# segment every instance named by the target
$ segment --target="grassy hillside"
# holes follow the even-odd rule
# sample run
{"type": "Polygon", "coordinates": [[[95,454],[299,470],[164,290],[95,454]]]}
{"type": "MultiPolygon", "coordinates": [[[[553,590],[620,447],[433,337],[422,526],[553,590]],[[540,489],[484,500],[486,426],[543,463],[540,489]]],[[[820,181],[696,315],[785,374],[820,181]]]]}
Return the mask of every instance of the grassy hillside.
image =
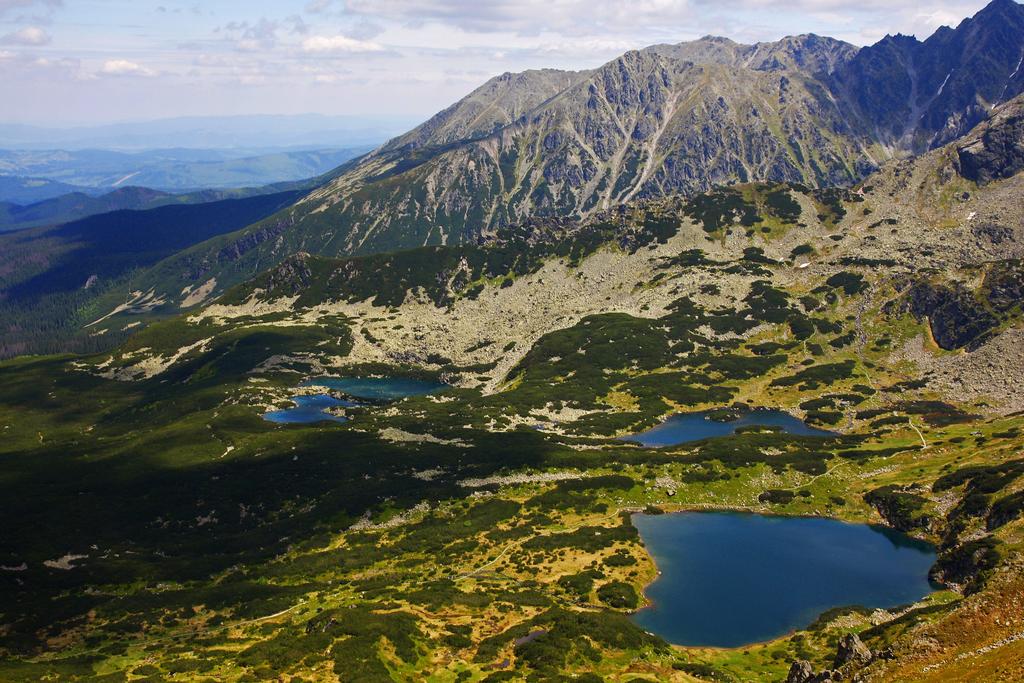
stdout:
{"type": "Polygon", "coordinates": [[[95,307],[98,298],[126,280],[135,271],[214,235],[234,231],[290,204],[302,194],[298,189],[253,197],[187,205],[164,206],[146,211],[123,210],[94,216],[54,227],[31,229],[0,235],[0,316],[3,328],[0,332],[0,355],[109,348],[132,329],[109,330],[109,338],[96,338],[87,324],[105,314],[95,307]]]}
{"type": "Polygon", "coordinates": [[[126,187],[95,196],[78,191],[53,198],[24,205],[6,203],[0,204],[0,232],[34,227],[58,225],[105,213],[122,210],[142,210],[165,205],[207,203],[227,199],[238,199],[274,193],[315,187],[315,180],[304,180],[260,187],[222,190],[204,190],[180,194],[173,194],[136,186],[126,187]]]}

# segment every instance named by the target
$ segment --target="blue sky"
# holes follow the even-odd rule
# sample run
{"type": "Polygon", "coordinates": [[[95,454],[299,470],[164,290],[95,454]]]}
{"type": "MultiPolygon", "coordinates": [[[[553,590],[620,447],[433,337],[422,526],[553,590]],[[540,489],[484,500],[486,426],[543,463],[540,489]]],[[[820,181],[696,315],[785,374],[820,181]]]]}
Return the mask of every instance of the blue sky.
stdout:
{"type": "Polygon", "coordinates": [[[712,33],[751,43],[809,31],[864,45],[892,31],[925,37],[942,24],[952,25],[984,6],[984,0],[939,0],[928,4],[891,0],[283,0],[211,0],[201,3],[163,0],[0,0],[0,121],[56,125],[98,123],[197,115],[324,113],[328,114],[426,116],[453,102],[493,75],[530,68],[549,67],[577,69],[595,67],[627,50],[659,42],[679,42],[712,33]]]}

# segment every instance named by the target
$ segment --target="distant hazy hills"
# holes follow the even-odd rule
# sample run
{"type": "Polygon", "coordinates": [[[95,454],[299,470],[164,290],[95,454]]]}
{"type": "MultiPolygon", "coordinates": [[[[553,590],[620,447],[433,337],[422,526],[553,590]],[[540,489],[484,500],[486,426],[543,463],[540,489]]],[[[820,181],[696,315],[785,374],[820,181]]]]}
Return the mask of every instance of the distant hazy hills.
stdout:
{"type": "Polygon", "coordinates": [[[631,51],[597,69],[581,72],[546,70],[499,76],[425,123],[337,172],[333,180],[275,218],[182,255],[190,262],[204,262],[203,272],[253,273],[253,264],[274,263],[299,250],[326,255],[372,253],[423,245],[476,241],[505,225],[536,215],[584,215],[632,199],[677,193],[692,194],[723,184],[756,180],[800,182],[815,187],[853,184],[890,159],[931,149],[959,136],[981,121],[994,106],[1024,91],[1024,7],[1010,0],[997,0],[976,15],[925,40],[893,35],[866,49],[814,35],[793,36],[776,42],[744,45],[716,37],[631,51]],[[218,262],[222,253],[236,254],[241,263],[218,262]]]}
{"type": "Polygon", "coordinates": [[[250,187],[310,178],[321,175],[410,127],[414,122],[402,118],[311,115],[289,116],[189,117],[145,122],[71,128],[47,128],[16,124],[0,124],[0,202],[26,205],[74,192],[97,195],[128,186],[143,187],[168,192],[250,187]]]}
{"type": "Polygon", "coordinates": [[[51,199],[73,193],[99,194],[106,190],[95,188],[85,188],[49,179],[18,176],[6,176],[0,175],[0,203],[18,205],[26,205],[51,199]]]}
{"type": "MultiPolygon", "coordinates": [[[[27,228],[62,224],[90,216],[122,210],[143,210],[169,205],[201,204],[228,199],[239,199],[288,191],[308,190],[317,185],[317,179],[306,179],[250,188],[228,189],[212,189],[183,193],[171,193],[143,187],[130,186],[117,189],[98,196],[77,191],[25,205],[8,202],[0,202],[0,233],[27,228]]],[[[12,179],[0,177],[0,186],[12,179]]]]}
{"type": "Polygon", "coordinates": [[[357,156],[371,150],[371,146],[351,146],[338,149],[263,151],[242,149],[228,150],[163,149],[130,153],[102,150],[0,150],[0,201],[23,205],[57,197],[72,192],[96,195],[127,187],[143,187],[166,192],[252,187],[311,178],[322,174],[357,156]]]}

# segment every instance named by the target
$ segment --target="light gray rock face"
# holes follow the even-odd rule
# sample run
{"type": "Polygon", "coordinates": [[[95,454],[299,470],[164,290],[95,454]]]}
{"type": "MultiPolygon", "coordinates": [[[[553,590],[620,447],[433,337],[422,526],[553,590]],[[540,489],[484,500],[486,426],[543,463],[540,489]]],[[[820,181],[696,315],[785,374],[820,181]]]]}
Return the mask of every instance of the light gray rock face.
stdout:
{"type": "Polygon", "coordinates": [[[815,671],[811,663],[805,660],[797,660],[793,662],[784,683],[829,683],[846,679],[850,669],[854,669],[865,666],[872,661],[873,655],[856,634],[851,633],[843,636],[839,642],[832,670],[815,671]]]}
{"type": "Polygon", "coordinates": [[[774,51],[765,46],[726,46],[732,57],[718,54],[718,40],[630,52],[596,70],[576,74],[540,72],[501,77],[412,132],[386,145],[295,208],[300,225],[329,221],[337,253],[362,253],[422,245],[476,240],[496,228],[535,215],[583,215],[632,199],[678,193],[693,194],[723,183],[757,180],[796,181],[812,185],[851,184],[875,167],[871,138],[846,124],[841,107],[807,69],[828,66],[851,46],[818,38],[788,42],[774,51]]]}
{"type": "Polygon", "coordinates": [[[790,669],[785,683],[807,683],[813,679],[815,674],[811,663],[805,660],[796,660],[792,665],[790,669]]]}
{"type": "Polygon", "coordinates": [[[499,76],[417,128],[382,147],[295,208],[297,229],[331,233],[329,255],[373,252],[431,244],[474,241],[498,228],[535,215],[584,215],[635,198],[697,193],[719,184],[757,180],[799,182],[815,187],[856,183],[890,157],[925,150],[963,134],[986,116],[992,105],[1010,99],[1024,89],[1020,58],[1024,56],[1024,8],[1011,0],[999,0],[955,29],[942,29],[924,42],[908,36],[890,36],[867,49],[809,34],[746,46],[718,36],[629,52],[599,68],[581,72],[542,70],[499,76]]]}
{"type": "Polygon", "coordinates": [[[417,148],[443,145],[484,136],[512,123],[545,101],[566,89],[586,73],[545,69],[527,71],[520,73],[506,73],[491,79],[461,100],[437,114],[416,128],[390,141],[382,148],[382,152],[408,152],[417,148]]]}

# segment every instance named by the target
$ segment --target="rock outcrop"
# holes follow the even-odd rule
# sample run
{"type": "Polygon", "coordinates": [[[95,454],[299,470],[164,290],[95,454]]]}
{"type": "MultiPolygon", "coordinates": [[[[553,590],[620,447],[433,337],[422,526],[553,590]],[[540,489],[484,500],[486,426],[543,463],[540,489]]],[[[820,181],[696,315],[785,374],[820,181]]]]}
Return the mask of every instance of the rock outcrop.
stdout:
{"type": "Polygon", "coordinates": [[[809,683],[814,678],[815,674],[813,667],[810,662],[803,660],[796,660],[792,665],[786,679],[786,683],[809,683]]]}
{"type": "Polygon", "coordinates": [[[870,662],[873,656],[871,650],[865,646],[856,633],[849,633],[841,637],[837,648],[837,653],[833,663],[833,668],[839,669],[847,665],[862,666],[870,662]]]}
{"type": "Polygon", "coordinates": [[[1017,101],[1015,106],[1001,112],[991,120],[986,122],[957,150],[958,170],[962,176],[981,185],[1012,176],[1024,169],[1024,103],[1017,101]]]}
{"type": "Polygon", "coordinates": [[[890,310],[907,311],[919,319],[928,319],[934,340],[942,349],[951,350],[965,348],[971,350],[979,347],[999,326],[1003,315],[1024,301],[1024,268],[1019,261],[1010,260],[990,266],[978,289],[971,289],[959,282],[944,283],[922,280],[911,285],[900,300],[890,305],[890,310]]]}
{"type": "Polygon", "coordinates": [[[928,318],[933,338],[940,347],[947,350],[963,348],[983,334],[996,326],[999,322],[961,285],[947,286],[921,282],[912,286],[906,296],[906,307],[917,319],[928,318]]]}
{"type": "Polygon", "coordinates": [[[850,679],[851,670],[858,669],[870,663],[874,657],[870,649],[866,647],[855,633],[848,633],[841,638],[838,644],[837,651],[833,664],[833,668],[815,672],[812,664],[805,660],[797,660],[793,662],[784,683],[831,683],[850,679]]]}
{"type": "Polygon", "coordinates": [[[819,672],[815,672],[811,663],[805,660],[797,660],[792,664],[787,677],[785,683],[832,683],[834,679],[832,671],[826,670],[819,672]]]}

